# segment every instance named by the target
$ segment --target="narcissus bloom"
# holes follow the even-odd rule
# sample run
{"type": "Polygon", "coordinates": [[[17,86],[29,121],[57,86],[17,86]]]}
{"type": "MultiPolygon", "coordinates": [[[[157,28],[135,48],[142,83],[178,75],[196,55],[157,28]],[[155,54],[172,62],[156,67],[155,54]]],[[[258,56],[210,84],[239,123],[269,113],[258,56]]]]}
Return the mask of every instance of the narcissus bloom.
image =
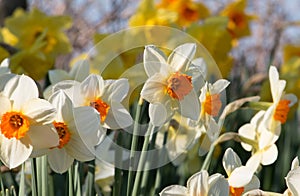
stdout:
{"type": "Polygon", "coordinates": [[[222,194],[220,195],[228,196],[229,194],[229,186],[227,180],[220,174],[215,174],[211,176],[209,176],[207,171],[203,169],[203,171],[197,173],[190,177],[187,182],[187,187],[186,187],[179,185],[175,185],[169,186],[163,189],[160,193],[161,196],[168,196],[172,195],[183,196],[191,196],[198,195],[203,196],[218,195],[222,194]]]}
{"type": "Polygon", "coordinates": [[[49,125],[52,123],[55,116],[55,108],[47,101],[38,98],[38,89],[34,81],[26,75],[17,75],[9,80],[6,84],[3,91],[0,96],[0,131],[1,129],[0,138],[0,156],[1,160],[7,167],[12,168],[17,167],[28,159],[34,149],[49,148],[58,145],[59,139],[54,127],[49,125]]]}
{"type": "Polygon", "coordinates": [[[284,195],[300,195],[300,183],[299,185],[300,177],[300,171],[299,160],[297,156],[293,161],[291,167],[291,169],[285,178],[288,189],[285,191],[284,195]]]}
{"type": "Polygon", "coordinates": [[[72,164],[75,159],[79,161],[87,161],[95,159],[95,154],[94,147],[98,144],[97,134],[99,127],[100,121],[99,116],[95,110],[89,107],[82,107],[74,108],[72,102],[66,94],[61,90],[57,91],[50,97],[49,102],[57,109],[57,113],[53,122],[52,122],[59,136],[59,143],[57,146],[53,146],[48,152],[48,161],[50,166],[55,172],[60,173],[66,172],[72,164]]]}
{"type": "Polygon", "coordinates": [[[254,174],[255,171],[250,170],[253,168],[251,168],[246,166],[242,166],[241,160],[240,159],[236,153],[230,148],[227,148],[224,154],[222,163],[225,170],[228,176],[228,181],[230,188],[230,195],[233,196],[240,196],[244,193],[251,190],[259,188],[260,184],[259,180],[254,174]]]}
{"type": "MultiPolygon", "coordinates": [[[[177,110],[183,116],[196,120],[198,119],[200,108],[198,99],[193,86],[194,79],[192,74],[197,72],[193,72],[189,75],[187,74],[189,69],[193,67],[198,67],[198,62],[196,58],[193,62],[192,60],[196,51],[196,45],[190,43],[181,45],[174,49],[174,50],[167,59],[163,52],[153,45],[146,46],[144,53],[144,66],[146,73],[149,77],[145,83],[141,92],[141,97],[150,103],[150,108],[152,104],[158,104],[156,109],[149,113],[150,119],[160,119],[161,122],[164,122],[172,116],[177,110]],[[166,111],[159,114],[156,110],[157,109],[166,111]],[[163,105],[164,109],[159,108],[163,105]]],[[[152,121],[156,126],[156,121],[152,121]]]]}

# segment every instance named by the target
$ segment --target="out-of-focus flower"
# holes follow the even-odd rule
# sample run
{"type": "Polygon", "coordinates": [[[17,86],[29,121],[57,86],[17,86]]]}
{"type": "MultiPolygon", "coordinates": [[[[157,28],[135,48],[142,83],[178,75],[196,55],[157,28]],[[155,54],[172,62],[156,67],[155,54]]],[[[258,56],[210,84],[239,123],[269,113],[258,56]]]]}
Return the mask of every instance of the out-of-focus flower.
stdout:
{"type": "Polygon", "coordinates": [[[203,19],[209,16],[210,12],[206,6],[198,2],[195,2],[191,0],[162,0],[157,6],[158,10],[159,8],[164,9],[170,12],[174,12],[178,15],[177,18],[176,23],[179,25],[184,27],[189,25],[193,22],[203,19]]]}
{"type": "Polygon", "coordinates": [[[133,26],[152,25],[170,25],[174,23],[177,19],[178,15],[174,12],[171,12],[167,10],[163,9],[159,9],[155,8],[154,1],[152,0],[142,0],[137,10],[136,14],[133,15],[129,20],[129,26],[133,26]]]}
{"type": "Polygon", "coordinates": [[[95,176],[95,182],[100,186],[102,191],[104,195],[110,195],[112,190],[111,187],[114,182],[114,177],[115,173],[114,166],[107,163],[103,163],[103,162],[97,159],[96,158],[95,176]]]}
{"type": "Polygon", "coordinates": [[[248,151],[252,151],[253,153],[249,160],[248,159],[247,165],[252,168],[253,168],[253,171],[256,171],[260,164],[265,165],[269,165],[275,162],[277,158],[278,154],[278,150],[276,145],[275,144],[278,138],[278,136],[271,132],[266,129],[265,129],[263,121],[264,117],[266,113],[265,111],[260,111],[251,119],[250,123],[243,125],[238,131],[240,135],[248,139],[255,141],[257,141],[257,145],[253,146],[250,145],[242,142],[241,144],[244,149],[248,151]]]}
{"type": "Polygon", "coordinates": [[[288,195],[286,196],[293,195],[300,195],[300,185],[299,183],[300,179],[300,171],[299,160],[297,156],[293,161],[291,166],[291,170],[288,173],[285,179],[288,188],[285,192],[284,195],[288,195]]]}
{"type": "Polygon", "coordinates": [[[95,159],[95,152],[94,147],[98,144],[97,133],[99,128],[100,120],[98,113],[93,109],[89,107],[82,107],[74,108],[72,102],[66,94],[61,90],[55,92],[50,98],[49,100],[56,109],[57,113],[53,122],[53,124],[59,136],[59,143],[57,146],[53,146],[48,152],[48,161],[50,166],[55,172],[60,173],[67,171],[70,166],[71,166],[75,159],[79,161],[89,161],[95,159]],[[90,136],[88,137],[82,137],[84,136],[90,136]]]}
{"type": "MultiPolygon", "coordinates": [[[[167,121],[177,110],[182,116],[197,120],[200,112],[200,106],[195,92],[193,84],[193,75],[187,75],[188,70],[192,67],[197,67],[198,64],[196,58],[193,62],[192,59],[196,51],[196,45],[190,43],[181,45],[174,49],[173,51],[167,59],[163,52],[154,46],[146,46],[144,53],[144,66],[147,76],[149,77],[145,83],[141,92],[141,97],[151,103],[150,104],[149,114],[150,119],[154,125],[158,126],[167,121]],[[160,119],[157,121],[154,119],[160,119]]],[[[190,74],[196,73],[195,71],[190,74]]]]}
{"type": "Polygon", "coordinates": [[[0,97],[1,108],[0,109],[1,130],[0,139],[0,156],[1,160],[7,167],[12,168],[17,167],[28,159],[34,149],[35,150],[52,147],[58,145],[59,139],[54,127],[49,125],[53,120],[55,116],[55,108],[47,101],[38,98],[38,89],[34,81],[26,75],[17,75],[6,83],[5,87],[0,97]]]}
{"type": "Polygon", "coordinates": [[[172,185],[165,188],[160,192],[160,195],[163,196],[175,195],[180,196],[191,196],[198,195],[205,196],[214,195],[218,195],[223,194],[221,195],[228,196],[229,194],[229,186],[227,180],[220,174],[215,174],[211,176],[209,176],[207,171],[203,170],[195,174],[188,179],[187,183],[187,187],[186,187],[179,185],[172,185]]]}
{"type": "Polygon", "coordinates": [[[108,80],[104,80],[100,75],[90,74],[84,81],[80,83],[75,81],[68,81],[64,82],[64,81],[58,83],[54,85],[53,89],[64,89],[73,102],[75,107],[82,106],[90,106],[96,109],[100,115],[101,123],[106,128],[112,129],[125,128],[131,125],[133,121],[132,117],[129,113],[121,103],[122,101],[127,95],[129,88],[128,79],[108,80]]]}
{"type": "Polygon", "coordinates": [[[229,19],[227,27],[233,39],[233,45],[236,45],[237,41],[237,39],[246,36],[250,35],[250,30],[249,25],[250,21],[254,19],[256,17],[245,13],[245,9],[247,5],[247,0],[239,0],[237,1],[232,2],[234,3],[229,4],[221,11],[220,15],[225,16],[227,16],[229,19]]]}
{"type": "Polygon", "coordinates": [[[244,193],[251,190],[256,189],[258,189],[260,185],[259,179],[254,175],[253,175],[255,171],[252,171],[251,168],[247,167],[248,166],[243,166],[239,157],[231,148],[227,148],[224,154],[222,163],[225,170],[228,176],[228,181],[230,188],[230,195],[233,196],[240,196],[244,193]]]}

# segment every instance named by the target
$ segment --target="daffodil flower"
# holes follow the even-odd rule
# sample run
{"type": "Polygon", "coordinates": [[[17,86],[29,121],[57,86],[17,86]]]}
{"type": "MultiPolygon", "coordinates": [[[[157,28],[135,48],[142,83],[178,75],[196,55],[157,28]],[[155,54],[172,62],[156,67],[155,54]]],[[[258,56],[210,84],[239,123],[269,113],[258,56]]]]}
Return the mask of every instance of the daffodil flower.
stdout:
{"type": "Polygon", "coordinates": [[[95,110],[89,107],[82,107],[74,108],[72,102],[66,94],[61,90],[57,91],[50,97],[49,102],[57,109],[57,113],[54,120],[52,122],[59,136],[59,144],[51,148],[48,152],[48,161],[51,169],[58,173],[62,173],[68,170],[69,167],[71,166],[75,159],[79,161],[89,161],[95,159],[95,151],[94,147],[97,145],[98,141],[96,134],[99,128],[100,121],[99,116],[95,110]],[[85,137],[86,135],[91,137],[85,137]]]}
{"type": "Polygon", "coordinates": [[[300,177],[300,171],[299,160],[297,156],[293,161],[292,164],[291,169],[288,173],[285,179],[288,188],[285,192],[284,195],[300,195],[300,183],[299,185],[300,177]]]}
{"type": "Polygon", "coordinates": [[[58,145],[59,139],[54,127],[49,125],[53,120],[55,116],[55,108],[47,101],[38,98],[38,89],[34,81],[26,75],[16,75],[8,81],[5,86],[3,91],[0,95],[0,126],[1,130],[0,137],[0,159],[7,167],[12,168],[17,167],[28,159],[34,149],[50,148],[58,145]]]}
{"type": "Polygon", "coordinates": [[[207,171],[203,170],[195,174],[188,179],[187,183],[187,187],[186,187],[179,185],[172,185],[167,187],[163,189],[160,193],[161,196],[170,196],[174,195],[179,196],[190,196],[199,195],[204,196],[215,195],[219,195],[228,196],[229,194],[229,186],[227,180],[220,174],[215,174],[211,176],[209,176],[207,171]]]}
{"type": "Polygon", "coordinates": [[[64,90],[73,102],[75,107],[82,106],[90,106],[97,110],[100,116],[101,124],[106,128],[112,129],[125,128],[132,124],[133,120],[129,113],[121,103],[127,95],[129,88],[129,84],[127,79],[109,80],[104,80],[101,76],[94,74],[90,74],[85,80],[80,83],[75,81],[64,81],[60,82],[53,87],[52,91],[55,91],[59,89],[64,89],[64,90]]]}
{"type": "Polygon", "coordinates": [[[254,174],[255,171],[252,171],[251,168],[242,165],[241,161],[237,154],[230,148],[227,148],[224,154],[222,163],[225,170],[228,176],[228,181],[230,188],[230,195],[235,196],[240,196],[244,193],[251,190],[259,188],[260,184],[259,180],[254,174]]]}
{"type": "MultiPolygon", "coordinates": [[[[161,122],[166,122],[177,110],[183,116],[196,120],[198,119],[200,108],[193,85],[194,80],[192,75],[186,75],[191,65],[197,65],[196,59],[192,61],[196,51],[196,45],[190,43],[181,45],[174,49],[174,50],[167,59],[165,55],[159,49],[152,45],[146,46],[144,53],[144,66],[147,76],[149,77],[145,83],[141,92],[141,97],[150,103],[150,108],[152,104],[158,104],[158,106],[163,107],[165,112],[162,113],[153,111],[149,113],[150,119],[160,119],[161,122]]],[[[158,124],[152,120],[153,125],[158,124]]],[[[160,107],[156,107],[157,110],[160,107]]]]}
{"type": "Polygon", "coordinates": [[[279,80],[279,75],[277,70],[275,66],[271,66],[269,70],[269,76],[271,92],[272,95],[273,103],[267,110],[263,120],[265,125],[265,128],[272,132],[279,137],[281,130],[281,124],[283,124],[286,122],[291,105],[292,107],[297,101],[297,97],[293,94],[285,94],[284,91],[286,85],[286,81],[284,80],[279,80]]]}
{"type": "Polygon", "coordinates": [[[254,171],[258,168],[260,164],[265,165],[269,165],[273,163],[274,163],[277,158],[278,154],[278,150],[276,144],[274,143],[278,140],[278,136],[269,131],[264,128],[263,124],[263,120],[266,113],[265,111],[260,111],[251,119],[250,123],[243,125],[238,131],[239,134],[244,137],[258,142],[256,146],[252,146],[248,144],[242,142],[241,144],[244,149],[248,151],[252,151],[253,153],[249,160],[247,161],[247,165],[248,165],[253,168],[253,172],[254,171]]]}

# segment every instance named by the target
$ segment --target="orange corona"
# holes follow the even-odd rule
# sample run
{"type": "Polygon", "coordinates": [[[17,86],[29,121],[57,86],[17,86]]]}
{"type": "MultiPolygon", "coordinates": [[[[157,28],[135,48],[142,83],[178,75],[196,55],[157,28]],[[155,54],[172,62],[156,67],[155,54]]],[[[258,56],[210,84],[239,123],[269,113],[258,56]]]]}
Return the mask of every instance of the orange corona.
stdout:
{"type": "Polygon", "coordinates": [[[23,138],[29,129],[29,126],[30,124],[27,118],[22,113],[18,112],[7,112],[2,116],[1,123],[1,131],[4,136],[9,139],[14,138],[19,139],[23,138]]]}
{"type": "Polygon", "coordinates": [[[59,136],[59,145],[56,147],[61,148],[62,148],[69,142],[71,135],[66,124],[62,122],[53,122],[54,125],[56,129],[59,136]]]}
{"type": "Polygon", "coordinates": [[[207,92],[206,97],[205,101],[202,104],[202,105],[204,112],[212,116],[217,116],[219,112],[220,108],[221,110],[222,103],[220,99],[220,94],[214,94],[212,95],[208,93],[207,92]]]}
{"type": "Polygon", "coordinates": [[[168,85],[167,86],[167,92],[171,97],[175,99],[182,100],[184,97],[185,96],[190,93],[193,88],[192,83],[191,81],[192,77],[185,74],[181,74],[177,72],[175,73],[173,73],[169,79],[167,81],[168,85]]]}
{"type": "Polygon", "coordinates": [[[107,116],[108,112],[110,108],[110,106],[99,98],[98,99],[94,100],[96,101],[90,102],[90,106],[95,108],[100,114],[101,120],[101,122],[104,122],[107,116]]]}
{"type": "Polygon", "coordinates": [[[273,116],[275,120],[279,121],[283,124],[285,123],[287,119],[288,113],[290,109],[289,104],[292,102],[289,100],[280,100],[275,110],[274,116],[273,116]]]}
{"type": "Polygon", "coordinates": [[[241,196],[244,191],[244,187],[235,188],[235,187],[230,186],[230,195],[233,196],[241,196]]]}

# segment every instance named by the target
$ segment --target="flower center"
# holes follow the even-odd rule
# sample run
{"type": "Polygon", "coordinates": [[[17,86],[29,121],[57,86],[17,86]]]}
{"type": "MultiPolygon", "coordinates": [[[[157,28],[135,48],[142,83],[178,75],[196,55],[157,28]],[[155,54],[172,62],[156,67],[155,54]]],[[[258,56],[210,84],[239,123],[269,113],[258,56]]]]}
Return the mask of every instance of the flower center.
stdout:
{"type": "Polygon", "coordinates": [[[108,112],[110,108],[110,106],[99,98],[98,99],[94,100],[96,101],[90,102],[90,106],[95,108],[100,114],[101,122],[103,123],[105,120],[107,116],[108,112]]]}
{"type": "Polygon", "coordinates": [[[289,104],[292,102],[289,100],[280,100],[275,110],[274,116],[273,116],[275,120],[280,121],[283,125],[286,122],[288,113],[290,109],[289,104]]]}
{"type": "Polygon", "coordinates": [[[208,114],[212,116],[217,116],[221,108],[222,104],[221,100],[220,99],[220,94],[214,94],[212,95],[208,93],[206,94],[206,98],[204,102],[203,104],[202,102],[203,111],[208,114]]]}
{"type": "Polygon", "coordinates": [[[244,187],[235,188],[235,187],[230,186],[230,195],[233,196],[241,196],[244,191],[244,187]]]}
{"type": "Polygon", "coordinates": [[[59,136],[59,145],[56,147],[61,148],[64,146],[69,142],[71,134],[70,133],[66,124],[62,122],[53,122],[54,125],[59,136]]]}
{"type": "Polygon", "coordinates": [[[175,73],[173,73],[171,77],[167,80],[168,85],[167,88],[167,92],[171,97],[175,99],[182,100],[184,97],[185,96],[190,93],[190,92],[193,88],[192,83],[191,81],[192,77],[185,74],[181,74],[177,72],[175,73]]]}
{"type": "Polygon", "coordinates": [[[9,139],[13,138],[20,139],[25,136],[25,135],[29,129],[30,124],[27,118],[22,113],[18,112],[7,112],[2,116],[1,123],[1,131],[4,136],[9,139]]]}

